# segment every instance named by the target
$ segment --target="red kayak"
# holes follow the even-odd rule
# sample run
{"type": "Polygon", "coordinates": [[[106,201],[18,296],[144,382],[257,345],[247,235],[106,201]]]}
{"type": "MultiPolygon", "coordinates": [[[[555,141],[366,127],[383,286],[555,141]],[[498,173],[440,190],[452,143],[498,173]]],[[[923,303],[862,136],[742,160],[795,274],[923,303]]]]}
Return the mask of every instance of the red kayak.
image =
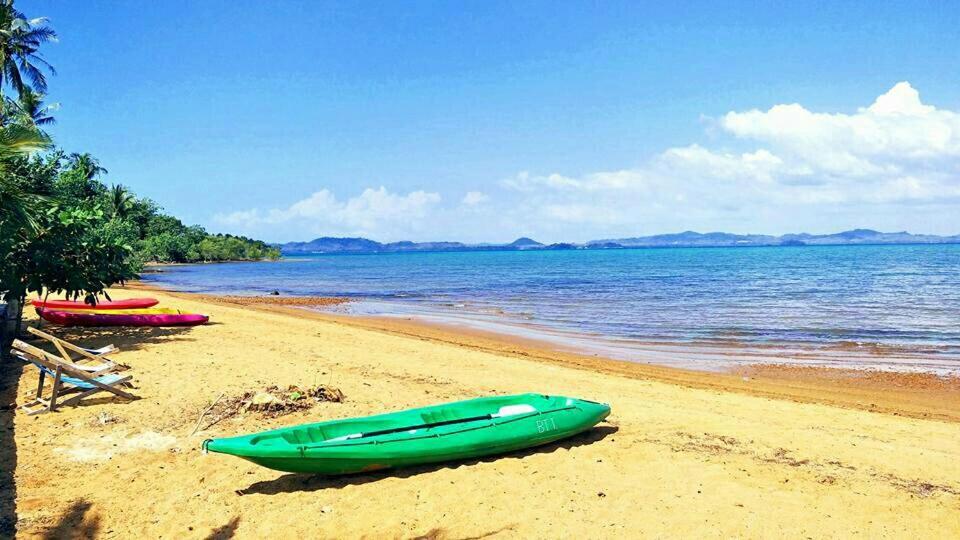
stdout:
{"type": "Polygon", "coordinates": [[[37,308],[37,313],[44,319],[52,323],[67,326],[123,326],[146,327],[191,326],[205,324],[210,319],[207,315],[180,312],[179,310],[163,308],[123,310],[110,311],[106,310],[63,310],[41,309],[37,308]]]}
{"type": "Polygon", "coordinates": [[[134,298],[125,300],[111,301],[105,301],[99,302],[95,305],[90,305],[82,302],[63,300],[50,300],[44,301],[39,299],[31,300],[31,304],[37,308],[61,309],[76,310],[89,310],[134,309],[150,308],[158,304],[159,301],[153,298],[134,298]]]}

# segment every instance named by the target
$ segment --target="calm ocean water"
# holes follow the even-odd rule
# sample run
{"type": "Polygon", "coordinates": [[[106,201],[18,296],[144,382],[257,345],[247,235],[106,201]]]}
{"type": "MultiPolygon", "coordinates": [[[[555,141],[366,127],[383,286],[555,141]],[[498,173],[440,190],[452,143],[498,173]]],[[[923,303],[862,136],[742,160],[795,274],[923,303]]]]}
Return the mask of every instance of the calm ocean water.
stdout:
{"type": "Polygon", "coordinates": [[[362,300],[347,307],[351,313],[412,316],[550,339],[578,348],[628,359],[715,369],[734,364],[783,359],[820,365],[860,365],[960,373],[960,245],[897,245],[739,248],[692,248],[562,251],[420,253],[292,256],[278,263],[245,263],[168,267],[164,273],[144,275],[145,280],[176,290],[220,294],[261,294],[278,289],[282,295],[346,296],[362,300]]]}

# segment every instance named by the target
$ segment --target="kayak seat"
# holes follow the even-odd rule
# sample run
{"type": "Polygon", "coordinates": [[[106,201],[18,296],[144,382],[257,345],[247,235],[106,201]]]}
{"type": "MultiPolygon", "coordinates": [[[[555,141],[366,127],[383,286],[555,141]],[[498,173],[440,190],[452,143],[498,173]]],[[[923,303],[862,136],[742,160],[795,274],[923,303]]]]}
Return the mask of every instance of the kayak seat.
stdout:
{"type": "Polygon", "coordinates": [[[325,431],[319,427],[312,426],[304,428],[287,431],[282,434],[283,439],[290,444],[303,444],[318,443],[330,438],[325,431]]]}

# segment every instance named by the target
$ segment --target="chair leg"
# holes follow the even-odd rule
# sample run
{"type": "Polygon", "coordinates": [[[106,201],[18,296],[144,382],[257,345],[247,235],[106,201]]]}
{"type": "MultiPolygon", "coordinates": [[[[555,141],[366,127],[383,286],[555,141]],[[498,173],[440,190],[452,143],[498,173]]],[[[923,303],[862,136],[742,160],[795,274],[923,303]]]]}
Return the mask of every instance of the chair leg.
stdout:
{"type": "Polygon", "coordinates": [[[49,403],[48,411],[51,412],[55,410],[56,406],[56,402],[60,388],[61,382],[61,376],[62,368],[58,364],[56,371],[53,384],[52,391],[49,403]]]}
{"type": "Polygon", "coordinates": [[[45,379],[45,372],[42,370],[40,370],[38,385],[36,395],[37,398],[40,398],[42,395],[45,379]]]}

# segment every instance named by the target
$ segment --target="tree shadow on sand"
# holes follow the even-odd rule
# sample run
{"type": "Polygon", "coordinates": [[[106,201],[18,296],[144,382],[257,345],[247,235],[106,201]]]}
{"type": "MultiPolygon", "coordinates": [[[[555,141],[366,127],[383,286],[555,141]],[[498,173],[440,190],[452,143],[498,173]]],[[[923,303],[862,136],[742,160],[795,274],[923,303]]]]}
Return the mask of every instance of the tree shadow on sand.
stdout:
{"type": "Polygon", "coordinates": [[[375,472],[331,477],[303,474],[287,474],[272,480],[256,482],[247,488],[236,492],[240,495],[256,494],[269,495],[296,492],[309,492],[330,489],[339,489],[352,485],[361,485],[381,480],[388,477],[405,478],[449,468],[455,468],[506,459],[520,459],[533,454],[550,453],[560,449],[569,449],[594,443],[619,431],[616,426],[606,425],[600,426],[576,436],[549,444],[508,453],[435,464],[407,467],[399,469],[388,469],[375,472]]]}
{"type": "MultiPolygon", "coordinates": [[[[43,324],[40,329],[57,337],[78,345],[88,348],[97,348],[113,344],[121,350],[136,350],[148,345],[174,341],[194,341],[189,335],[193,327],[61,327],[48,324],[43,324]]],[[[46,342],[27,334],[33,344],[46,342]]],[[[36,321],[32,321],[31,326],[37,327],[36,321]]]]}
{"type": "Polygon", "coordinates": [[[51,540],[57,539],[96,538],[100,529],[100,518],[96,514],[87,519],[87,513],[93,505],[88,501],[82,499],[72,503],[59,519],[57,523],[44,532],[43,538],[51,540]]]}
{"type": "Polygon", "coordinates": [[[11,538],[15,535],[17,522],[15,473],[17,464],[17,451],[14,419],[16,411],[16,401],[18,385],[23,367],[22,363],[11,358],[0,356],[0,538],[11,538]]]}
{"type": "Polygon", "coordinates": [[[227,523],[215,529],[213,529],[209,535],[205,537],[205,540],[228,540],[232,538],[236,535],[237,530],[240,520],[240,516],[236,516],[227,523]]]}

